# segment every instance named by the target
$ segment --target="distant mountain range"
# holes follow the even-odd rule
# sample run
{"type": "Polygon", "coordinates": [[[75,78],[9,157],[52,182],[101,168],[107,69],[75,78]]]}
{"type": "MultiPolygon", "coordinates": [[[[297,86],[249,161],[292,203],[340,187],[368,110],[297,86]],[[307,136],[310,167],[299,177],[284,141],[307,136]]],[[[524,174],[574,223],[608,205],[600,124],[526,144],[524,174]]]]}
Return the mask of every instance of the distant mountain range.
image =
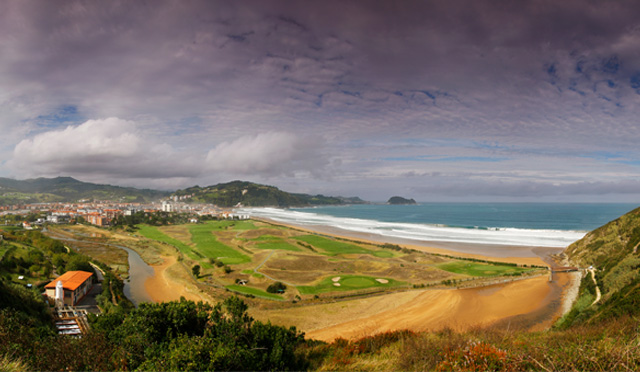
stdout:
{"type": "Polygon", "coordinates": [[[367,203],[358,197],[350,197],[350,198],[319,195],[313,195],[284,192],[275,187],[243,181],[234,181],[232,182],[205,187],[196,186],[181,190],[176,191],[172,196],[182,197],[181,201],[194,202],[209,203],[224,207],[231,207],[240,203],[244,206],[259,207],[265,206],[284,207],[299,206],[326,205],[362,204],[367,203]]]}
{"type": "Polygon", "coordinates": [[[210,203],[225,207],[232,207],[239,203],[245,206],[270,206],[281,207],[323,205],[361,204],[366,202],[357,197],[348,198],[301,194],[284,192],[275,187],[243,181],[237,181],[205,187],[196,186],[174,192],[145,189],[141,189],[83,182],[70,177],[42,178],[19,180],[0,177],[0,205],[22,204],[48,202],[73,202],[84,199],[93,200],[109,200],[127,202],[148,202],[169,197],[178,197],[182,201],[189,203],[193,202],[210,203]]]}
{"type": "Polygon", "coordinates": [[[0,205],[20,204],[46,202],[71,202],[85,199],[96,200],[110,200],[128,202],[146,202],[159,199],[168,196],[171,192],[146,189],[141,189],[83,182],[70,177],[58,177],[54,178],[41,178],[22,180],[18,180],[6,178],[0,178],[0,205]]]}

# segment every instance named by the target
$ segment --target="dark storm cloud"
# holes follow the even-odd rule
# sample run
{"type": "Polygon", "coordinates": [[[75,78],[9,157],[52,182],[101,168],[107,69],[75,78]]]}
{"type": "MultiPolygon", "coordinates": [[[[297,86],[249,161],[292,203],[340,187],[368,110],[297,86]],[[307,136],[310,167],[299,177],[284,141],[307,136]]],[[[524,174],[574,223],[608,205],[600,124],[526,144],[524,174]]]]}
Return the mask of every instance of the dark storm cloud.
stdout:
{"type": "MultiPolygon", "coordinates": [[[[500,165],[521,176],[529,169],[548,174],[536,161],[552,161],[555,184],[589,184],[604,169],[613,168],[611,189],[626,194],[614,185],[639,178],[637,170],[640,106],[640,8],[632,1],[321,1],[186,1],[12,1],[0,3],[0,130],[7,134],[0,138],[0,154],[12,164],[22,164],[12,171],[35,176],[43,171],[44,160],[37,156],[36,137],[55,138],[60,128],[80,128],[90,119],[118,118],[135,124],[141,143],[161,144],[174,161],[158,156],[147,156],[149,167],[122,166],[116,154],[106,159],[91,147],[80,163],[59,155],[47,170],[88,172],[161,182],[161,175],[200,183],[204,173],[236,171],[240,175],[297,179],[302,174],[321,180],[331,171],[335,177],[369,179],[392,173],[397,183],[410,188],[413,179],[401,175],[448,171],[460,175],[457,183],[481,182],[463,172],[479,167],[475,159],[512,159],[504,164],[485,164],[477,171],[496,172],[500,165]],[[593,158],[576,171],[576,160],[613,150],[625,152],[628,167],[622,168],[605,157],[593,158]],[[405,146],[409,139],[451,140],[451,147],[405,146]],[[458,160],[446,167],[410,161],[430,157],[458,160]],[[75,107],[74,115],[56,115],[63,107],[75,107]],[[240,150],[245,144],[259,144],[253,153],[240,150]],[[225,158],[226,154],[240,154],[222,163],[212,160],[225,158]],[[493,143],[492,150],[468,143],[493,143]],[[155,158],[168,165],[152,167],[155,158]],[[278,152],[276,144],[284,144],[286,151],[278,152]]],[[[556,187],[520,188],[530,195],[557,195],[556,187]]]]}

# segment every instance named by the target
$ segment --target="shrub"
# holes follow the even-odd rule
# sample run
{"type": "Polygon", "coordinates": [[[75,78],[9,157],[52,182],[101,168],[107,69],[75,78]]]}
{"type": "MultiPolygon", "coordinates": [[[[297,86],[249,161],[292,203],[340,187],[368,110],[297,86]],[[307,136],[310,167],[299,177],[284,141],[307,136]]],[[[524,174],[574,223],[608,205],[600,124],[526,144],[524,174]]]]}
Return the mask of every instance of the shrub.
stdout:
{"type": "Polygon", "coordinates": [[[281,293],[285,292],[287,287],[283,283],[279,282],[277,282],[268,286],[267,291],[267,292],[272,293],[281,293]]]}

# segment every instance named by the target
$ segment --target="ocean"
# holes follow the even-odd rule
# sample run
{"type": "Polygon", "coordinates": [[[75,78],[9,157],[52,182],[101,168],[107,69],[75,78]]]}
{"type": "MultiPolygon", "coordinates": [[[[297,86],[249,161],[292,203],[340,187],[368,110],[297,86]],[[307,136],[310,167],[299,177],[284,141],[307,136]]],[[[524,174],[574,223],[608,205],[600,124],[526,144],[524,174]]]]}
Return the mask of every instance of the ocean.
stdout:
{"type": "Polygon", "coordinates": [[[305,227],[322,226],[360,233],[420,242],[432,242],[563,248],[580,239],[588,232],[611,221],[639,206],[632,204],[532,203],[421,203],[416,205],[397,205],[373,204],[286,209],[268,208],[246,208],[241,211],[253,216],[305,227]]]}

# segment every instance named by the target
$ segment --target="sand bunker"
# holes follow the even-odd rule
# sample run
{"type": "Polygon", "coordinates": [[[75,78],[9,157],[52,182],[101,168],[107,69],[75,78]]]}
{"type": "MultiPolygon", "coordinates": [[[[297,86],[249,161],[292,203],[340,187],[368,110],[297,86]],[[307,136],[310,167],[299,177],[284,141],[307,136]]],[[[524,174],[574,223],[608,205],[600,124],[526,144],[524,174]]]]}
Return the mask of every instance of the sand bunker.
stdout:
{"type": "Polygon", "coordinates": [[[338,287],[342,286],[341,285],[341,284],[336,282],[332,284],[335,286],[338,287]]]}
{"type": "Polygon", "coordinates": [[[505,318],[531,312],[546,305],[544,300],[551,289],[546,276],[532,278],[486,288],[455,290],[426,290],[409,302],[389,310],[360,319],[355,319],[326,328],[306,331],[307,337],[330,342],[339,336],[348,339],[389,331],[408,329],[415,331],[437,330],[448,327],[458,330],[465,330],[473,327],[487,325],[505,318]]]}
{"type": "Polygon", "coordinates": [[[386,279],[385,279],[377,278],[379,279],[374,279],[378,282],[382,284],[387,284],[390,282],[386,279]]]}
{"type": "Polygon", "coordinates": [[[337,282],[342,278],[340,277],[335,277],[333,278],[332,279],[333,282],[337,282]]]}

